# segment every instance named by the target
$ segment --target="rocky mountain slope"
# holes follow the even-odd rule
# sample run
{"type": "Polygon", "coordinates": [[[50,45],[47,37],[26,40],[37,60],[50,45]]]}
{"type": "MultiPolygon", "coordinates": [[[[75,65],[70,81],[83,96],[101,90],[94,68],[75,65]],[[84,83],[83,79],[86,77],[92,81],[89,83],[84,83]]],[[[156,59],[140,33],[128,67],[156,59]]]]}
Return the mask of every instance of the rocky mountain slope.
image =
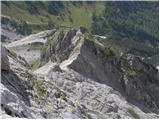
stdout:
{"type": "Polygon", "coordinates": [[[159,38],[159,18],[159,5],[158,1],[96,1],[36,1],[2,1],[2,38],[1,36],[3,42],[7,43],[14,40],[20,39],[25,36],[30,34],[37,33],[41,31],[47,30],[55,28],[56,29],[60,27],[73,27],[78,28],[80,25],[86,28],[93,33],[91,34],[102,35],[108,38],[102,41],[107,44],[119,54],[124,53],[128,53],[142,58],[144,62],[149,63],[158,68],[158,62],[159,54],[158,50],[159,38]]]}
{"type": "Polygon", "coordinates": [[[13,49],[11,50],[17,53],[17,55],[21,55],[19,56],[24,57],[27,62],[31,64],[33,61],[40,58],[40,51],[42,47],[47,40],[47,38],[53,34],[54,34],[54,31],[56,30],[45,30],[47,31],[43,31],[39,33],[30,35],[25,37],[24,38],[17,41],[12,42],[6,45],[8,49],[13,49]]]}
{"type": "MultiPolygon", "coordinates": [[[[83,28],[78,29],[67,29],[63,30],[61,29],[53,30],[52,34],[46,37],[48,39],[43,42],[42,49],[38,48],[40,55],[39,67],[35,70],[31,69],[30,65],[25,61],[26,56],[20,57],[24,54],[18,54],[19,50],[15,51],[10,46],[22,45],[21,42],[26,43],[25,38],[12,43],[1,49],[2,55],[2,61],[1,59],[2,66],[1,71],[2,75],[1,92],[1,118],[15,117],[34,118],[109,118],[158,118],[159,104],[158,70],[151,65],[144,63],[141,59],[129,54],[123,55],[118,57],[110,48],[101,43],[98,39],[88,32],[83,28]]],[[[29,36],[26,41],[32,41],[31,44],[37,39],[41,39],[41,35],[43,36],[45,32],[42,32],[38,34],[29,36]]]]}
{"type": "Polygon", "coordinates": [[[18,39],[20,39],[25,35],[20,34],[13,24],[13,23],[16,24],[17,28],[18,26],[16,21],[12,21],[10,17],[6,16],[3,16],[2,14],[1,19],[1,32],[2,30],[1,34],[2,32],[1,36],[1,40],[3,44],[5,44],[9,43],[18,39]]]}
{"type": "Polygon", "coordinates": [[[98,16],[94,15],[92,20],[93,20],[91,29],[92,33],[107,36],[108,39],[105,42],[112,44],[112,46],[116,46],[116,48],[120,48],[116,51],[120,51],[133,54],[137,56],[143,57],[144,61],[148,63],[152,63],[153,65],[158,66],[158,61],[159,51],[158,53],[159,46],[158,48],[159,42],[159,5],[158,1],[109,1],[105,2],[105,9],[102,15],[98,16]]]}

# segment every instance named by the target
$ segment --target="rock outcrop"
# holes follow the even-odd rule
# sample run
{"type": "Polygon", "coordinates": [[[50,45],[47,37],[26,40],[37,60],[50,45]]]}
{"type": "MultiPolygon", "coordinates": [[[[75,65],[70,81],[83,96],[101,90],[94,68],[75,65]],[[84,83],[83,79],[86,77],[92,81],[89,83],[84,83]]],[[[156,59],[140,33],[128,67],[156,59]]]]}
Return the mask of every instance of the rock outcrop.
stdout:
{"type": "Polygon", "coordinates": [[[62,68],[66,67],[71,69],[81,74],[86,77],[96,81],[97,82],[110,86],[121,93],[125,97],[129,100],[136,102],[134,104],[139,103],[149,108],[153,111],[158,113],[159,99],[159,90],[158,83],[159,85],[158,74],[158,70],[151,65],[146,64],[139,59],[130,54],[119,57],[115,56],[113,52],[108,48],[107,48],[92,36],[89,37],[80,31],[76,31],[75,29],[71,29],[71,30],[60,32],[59,31],[54,34],[53,39],[57,39],[47,48],[47,51],[42,54],[42,62],[50,59],[54,62],[58,62],[62,68]]]}
{"type": "Polygon", "coordinates": [[[11,43],[6,45],[7,48],[12,50],[13,51],[18,55],[24,58],[25,58],[26,61],[30,64],[34,61],[32,60],[39,59],[40,57],[40,51],[45,42],[47,41],[48,37],[52,35],[52,33],[53,35],[55,30],[48,30],[35,34],[33,34],[17,41],[11,43]]]}
{"type": "Polygon", "coordinates": [[[28,75],[27,70],[28,72],[28,66],[25,61],[22,60],[24,59],[19,59],[19,58],[15,56],[16,54],[14,53],[14,56],[9,50],[2,46],[1,53],[2,53],[1,60],[2,58],[1,64],[2,62],[1,75],[1,82],[0,86],[1,90],[0,89],[1,97],[1,113],[0,117],[3,118],[8,118],[8,116],[13,117],[30,118],[34,118],[29,108],[31,106],[29,97],[30,93],[29,94],[28,90],[32,90],[32,87],[30,81],[28,81],[28,75]]]}
{"type": "Polygon", "coordinates": [[[25,35],[21,34],[19,30],[22,28],[23,30],[22,25],[21,27],[19,21],[15,20],[8,16],[1,15],[1,40],[2,44],[7,44],[9,43],[23,38],[25,35]]]}
{"type": "Polygon", "coordinates": [[[4,70],[9,71],[10,70],[8,57],[7,56],[6,48],[2,46],[1,47],[1,70],[4,70]]]}
{"type": "Polygon", "coordinates": [[[151,65],[146,64],[138,58],[131,55],[116,56],[112,50],[104,45],[97,39],[88,33],[85,29],[81,28],[80,30],[72,29],[60,30],[56,30],[53,34],[49,36],[41,50],[41,67],[33,71],[22,56],[20,59],[16,53],[11,52],[12,48],[9,50],[6,49],[7,53],[2,56],[8,61],[5,65],[11,64],[2,71],[1,96],[3,101],[1,105],[2,109],[1,118],[15,117],[36,118],[69,118],[76,119],[83,118],[98,119],[117,118],[115,119],[126,118],[158,118],[158,112],[159,98],[158,93],[159,91],[158,70],[151,65]]]}

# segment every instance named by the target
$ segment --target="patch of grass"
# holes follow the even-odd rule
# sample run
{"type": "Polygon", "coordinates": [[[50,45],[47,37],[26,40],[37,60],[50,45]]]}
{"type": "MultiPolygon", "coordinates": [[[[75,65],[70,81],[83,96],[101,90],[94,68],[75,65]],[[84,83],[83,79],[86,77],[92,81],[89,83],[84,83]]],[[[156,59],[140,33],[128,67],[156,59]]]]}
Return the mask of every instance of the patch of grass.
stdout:
{"type": "Polygon", "coordinates": [[[74,107],[75,107],[75,104],[71,101],[70,100],[69,104],[74,107]]]}
{"type": "Polygon", "coordinates": [[[133,108],[128,108],[127,110],[134,118],[139,119],[140,119],[139,115],[135,112],[133,108]]]}
{"type": "Polygon", "coordinates": [[[68,99],[66,95],[63,91],[62,92],[58,86],[55,86],[55,88],[57,92],[57,97],[62,99],[66,102],[68,102],[68,104],[69,104],[74,107],[75,107],[75,105],[70,99],[69,101],[69,97],[68,99]]]}
{"type": "Polygon", "coordinates": [[[150,59],[146,58],[145,57],[144,62],[146,62],[146,63],[154,65],[155,67],[159,65],[158,60],[159,62],[159,55],[153,55],[155,56],[151,56],[150,59]]]}
{"type": "Polygon", "coordinates": [[[159,113],[159,109],[155,107],[151,109],[153,110],[153,112],[157,114],[159,113]]]}
{"type": "MultiPolygon", "coordinates": [[[[158,114],[159,113],[159,109],[153,101],[154,101],[154,97],[152,97],[152,100],[148,101],[147,104],[151,109],[154,113],[158,114]]],[[[151,94],[150,96],[152,96],[151,94]]]]}
{"type": "MultiPolygon", "coordinates": [[[[92,4],[91,5],[83,4],[80,6],[76,6],[71,3],[73,2],[63,2],[64,6],[65,6],[64,10],[62,10],[61,9],[60,14],[56,15],[58,16],[48,13],[47,8],[47,2],[43,2],[45,8],[41,9],[39,9],[38,14],[34,14],[36,15],[30,13],[25,2],[24,1],[18,2],[7,2],[10,3],[9,6],[6,5],[2,3],[2,13],[3,15],[7,15],[17,19],[25,21],[29,24],[47,24],[49,20],[52,20],[55,24],[57,26],[76,27],[83,26],[90,29],[92,20],[92,15],[94,12],[97,16],[100,15],[105,8],[105,5],[102,3],[104,2],[95,2],[92,4]]],[[[33,31],[35,31],[34,28],[33,31]]],[[[37,6],[38,8],[38,5],[37,6]]]]}
{"type": "Polygon", "coordinates": [[[121,68],[122,72],[127,76],[135,76],[136,74],[136,72],[130,68],[121,68]]]}
{"type": "Polygon", "coordinates": [[[76,27],[83,26],[87,28],[89,28],[91,24],[91,20],[92,14],[91,10],[86,8],[85,6],[82,6],[77,9],[78,8],[73,5],[72,4],[69,8],[70,11],[73,11],[71,13],[71,17],[73,20],[73,25],[76,27]]]}
{"type": "Polygon", "coordinates": [[[46,93],[45,81],[43,80],[33,80],[32,84],[33,82],[33,87],[37,94],[39,98],[43,98],[46,93]]]}
{"type": "Polygon", "coordinates": [[[50,47],[50,45],[53,45],[54,43],[58,38],[59,31],[57,31],[54,35],[49,37],[46,42],[42,48],[42,54],[46,52],[50,47]]]}
{"type": "Polygon", "coordinates": [[[84,119],[88,119],[88,117],[87,113],[83,113],[83,117],[84,119]]]}
{"type": "Polygon", "coordinates": [[[61,94],[61,98],[65,101],[67,102],[68,100],[65,94],[61,94]]]}
{"type": "Polygon", "coordinates": [[[31,66],[33,70],[37,69],[38,68],[40,64],[40,60],[38,59],[33,60],[31,62],[31,66]]]}
{"type": "Polygon", "coordinates": [[[32,80],[33,76],[27,71],[26,72],[26,76],[25,76],[28,80],[32,80]]]}
{"type": "Polygon", "coordinates": [[[101,50],[105,52],[107,55],[114,56],[114,52],[112,51],[110,47],[106,46],[102,47],[101,50]]]}
{"type": "Polygon", "coordinates": [[[64,92],[60,90],[60,88],[56,86],[55,88],[57,92],[59,97],[63,99],[63,100],[67,102],[68,101],[67,97],[64,92]]]}
{"type": "Polygon", "coordinates": [[[45,100],[44,97],[47,92],[46,89],[46,83],[47,83],[42,77],[41,79],[36,77],[37,76],[34,76],[28,72],[26,70],[28,80],[30,80],[32,84],[33,89],[38,97],[38,100],[45,100]]]}
{"type": "Polygon", "coordinates": [[[25,21],[31,23],[42,23],[40,18],[42,18],[40,16],[36,15],[31,15],[27,10],[20,8],[13,4],[9,4],[11,5],[9,7],[5,5],[2,4],[2,14],[10,16],[17,19],[25,21]]]}
{"type": "Polygon", "coordinates": [[[87,41],[88,39],[90,41],[102,51],[107,55],[114,56],[115,54],[111,47],[105,43],[101,42],[100,39],[99,39],[95,37],[90,33],[85,33],[85,37],[87,41]],[[101,44],[98,44],[99,43],[101,44]]]}
{"type": "Polygon", "coordinates": [[[121,56],[122,52],[123,54],[125,50],[121,47],[113,43],[112,43],[107,39],[99,39],[99,40],[102,44],[106,45],[111,48],[111,49],[115,54],[117,56],[121,56]]]}

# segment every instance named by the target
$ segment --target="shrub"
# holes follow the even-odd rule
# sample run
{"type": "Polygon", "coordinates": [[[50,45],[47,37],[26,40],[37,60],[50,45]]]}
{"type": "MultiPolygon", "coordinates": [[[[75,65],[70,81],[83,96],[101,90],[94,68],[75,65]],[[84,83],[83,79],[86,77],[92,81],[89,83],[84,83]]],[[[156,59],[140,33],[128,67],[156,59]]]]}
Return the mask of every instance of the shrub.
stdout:
{"type": "Polygon", "coordinates": [[[45,87],[44,80],[33,80],[33,87],[35,90],[39,98],[40,97],[41,98],[45,95],[46,91],[45,87]]]}
{"type": "Polygon", "coordinates": [[[136,72],[133,70],[129,68],[121,68],[122,72],[127,76],[132,76],[136,75],[136,72]]]}
{"type": "Polygon", "coordinates": [[[57,15],[62,11],[60,10],[64,9],[64,5],[62,1],[49,1],[48,4],[48,12],[53,15],[57,15]]]}
{"type": "Polygon", "coordinates": [[[40,63],[39,59],[34,59],[36,60],[31,61],[31,66],[33,70],[37,69],[39,67],[40,63]]]}
{"type": "Polygon", "coordinates": [[[133,110],[135,109],[129,108],[127,110],[134,118],[139,119],[140,118],[138,114],[133,110]]]}
{"type": "Polygon", "coordinates": [[[56,86],[55,88],[57,92],[59,97],[63,99],[63,100],[67,102],[68,101],[67,97],[64,92],[60,90],[60,88],[56,86]]]}

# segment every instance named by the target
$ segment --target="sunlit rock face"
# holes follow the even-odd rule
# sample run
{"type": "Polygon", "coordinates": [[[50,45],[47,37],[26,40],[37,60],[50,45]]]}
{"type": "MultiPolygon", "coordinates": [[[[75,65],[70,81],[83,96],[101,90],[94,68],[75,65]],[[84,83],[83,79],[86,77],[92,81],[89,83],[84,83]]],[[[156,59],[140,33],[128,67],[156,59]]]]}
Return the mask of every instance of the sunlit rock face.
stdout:
{"type": "Polygon", "coordinates": [[[140,59],[129,54],[121,56],[120,58],[116,57],[111,51],[106,51],[102,48],[106,46],[104,46],[93,38],[86,38],[85,33],[84,34],[79,30],[72,29],[61,32],[57,31],[53,37],[53,39],[57,38],[54,43],[53,41],[50,46],[46,52],[51,54],[42,54],[42,62],[50,59],[54,62],[60,63],[61,68],[66,70],[66,69],[71,69],[79,73],[84,76],[93,80],[100,83],[108,85],[118,91],[129,100],[137,102],[142,104],[150,108],[154,111],[158,108],[158,99],[159,101],[158,92],[159,88],[158,87],[158,70],[151,65],[146,64],[140,60],[140,59]]]}
{"type": "MultiPolygon", "coordinates": [[[[36,118],[78,118],[102,118],[100,119],[115,118],[119,119],[122,118],[158,118],[157,111],[158,113],[158,103],[159,99],[158,94],[159,89],[158,84],[158,70],[152,66],[145,63],[138,58],[129,54],[118,57],[108,48],[100,42],[93,36],[88,33],[86,29],[81,27],[80,29],[55,30],[48,38],[41,49],[40,54],[40,66],[37,70],[32,70],[24,57],[19,58],[16,54],[12,52],[12,49],[6,51],[8,52],[2,56],[7,61],[6,65],[7,67],[2,68],[2,91],[1,89],[3,103],[1,111],[5,114],[0,116],[4,118],[13,117],[36,118]],[[20,109],[16,107],[20,105],[20,109]],[[6,102],[5,99],[9,99],[6,102]]],[[[41,34],[34,36],[39,38],[41,34]]]]}

